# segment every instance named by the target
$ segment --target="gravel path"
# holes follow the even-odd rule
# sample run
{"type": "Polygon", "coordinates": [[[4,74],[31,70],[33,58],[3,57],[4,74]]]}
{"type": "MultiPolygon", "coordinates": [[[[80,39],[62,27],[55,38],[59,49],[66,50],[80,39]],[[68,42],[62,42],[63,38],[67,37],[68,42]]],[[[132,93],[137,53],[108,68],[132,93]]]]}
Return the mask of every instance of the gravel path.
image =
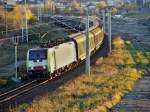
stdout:
{"type": "Polygon", "coordinates": [[[132,92],[131,92],[125,96],[123,98],[119,104],[112,108],[110,112],[150,112],[150,74],[147,75],[137,82],[132,92]]]}

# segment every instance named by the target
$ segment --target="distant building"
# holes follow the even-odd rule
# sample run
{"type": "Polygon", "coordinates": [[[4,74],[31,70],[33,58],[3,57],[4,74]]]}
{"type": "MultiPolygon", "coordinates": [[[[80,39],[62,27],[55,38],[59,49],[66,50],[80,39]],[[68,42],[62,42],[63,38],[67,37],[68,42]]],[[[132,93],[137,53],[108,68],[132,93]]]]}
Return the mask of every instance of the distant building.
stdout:
{"type": "Polygon", "coordinates": [[[150,0],[107,0],[107,3],[112,5],[116,5],[115,6],[120,4],[124,5],[123,4],[129,3],[127,4],[134,3],[140,6],[144,6],[144,4],[150,2],[150,0]]]}
{"type": "Polygon", "coordinates": [[[16,1],[14,0],[0,0],[1,5],[2,4],[6,4],[7,3],[9,5],[15,5],[16,3],[16,1]]]}
{"type": "Polygon", "coordinates": [[[125,3],[135,3],[139,5],[144,5],[146,3],[150,2],[150,0],[121,0],[125,3]]]}
{"type": "Polygon", "coordinates": [[[54,2],[56,6],[57,9],[62,10],[66,9],[67,8],[71,7],[72,3],[71,1],[67,1],[63,0],[59,1],[61,0],[54,0],[54,2]]]}
{"type": "MultiPolygon", "coordinates": [[[[7,3],[9,5],[15,5],[19,3],[25,3],[25,0],[0,0],[0,3],[7,3]]],[[[28,3],[33,4],[42,3],[44,1],[42,0],[26,0],[27,2],[28,3]]],[[[48,0],[46,0],[46,1],[47,1],[48,0]]]]}
{"type": "MultiPolygon", "coordinates": [[[[44,0],[26,0],[28,2],[26,3],[35,4],[39,4],[44,2],[44,0]]],[[[25,0],[20,0],[16,0],[16,3],[25,3],[25,0]]],[[[45,0],[46,1],[48,0],[45,0]]]]}

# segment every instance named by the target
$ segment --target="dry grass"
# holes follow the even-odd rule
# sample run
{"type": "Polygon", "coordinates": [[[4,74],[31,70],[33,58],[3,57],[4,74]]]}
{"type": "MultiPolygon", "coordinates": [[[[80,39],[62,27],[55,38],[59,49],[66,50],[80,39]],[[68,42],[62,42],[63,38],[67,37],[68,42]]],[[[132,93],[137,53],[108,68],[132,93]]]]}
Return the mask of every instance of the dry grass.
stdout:
{"type": "Polygon", "coordinates": [[[112,43],[115,49],[121,49],[125,47],[125,41],[121,39],[120,35],[119,37],[118,35],[113,41],[112,43]]]}
{"type": "Polygon", "coordinates": [[[31,105],[25,106],[20,106],[10,111],[13,112],[19,112],[23,110],[25,110],[25,112],[105,112],[114,105],[118,103],[123,95],[132,90],[133,87],[136,80],[140,78],[143,73],[135,68],[135,63],[131,55],[128,50],[126,50],[124,42],[119,36],[116,40],[115,38],[113,42],[114,49],[111,54],[107,57],[98,59],[98,60],[94,66],[92,67],[91,76],[84,74],[80,77],[79,77],[74,80],[67,83],[59,88],[53,93],[35,100],[31,105]]]}

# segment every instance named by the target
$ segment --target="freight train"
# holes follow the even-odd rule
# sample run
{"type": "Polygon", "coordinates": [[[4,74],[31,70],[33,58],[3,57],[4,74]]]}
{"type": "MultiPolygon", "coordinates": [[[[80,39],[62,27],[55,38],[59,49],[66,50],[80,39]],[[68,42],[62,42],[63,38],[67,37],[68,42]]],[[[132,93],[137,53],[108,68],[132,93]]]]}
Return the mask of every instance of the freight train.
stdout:
{"type": "MultiPolygon", "coordinates": [[[[42,48],[35,48],[28,50],[27,57],[27,73],[29,77],[30,78],[40,80],[47,79],[51,76],[52,77],[62,73],[64,71],[70,70],[71,69],[78,65],[81,62],[85,60],[86,56],[86,38],[85,31],[84,31],[70,35],[69,36],[69,41],[64,42],[54,46],[42,48]]],[[[103,27],[98,23],[100,22],[95,22],[95,23],[90,29],[89,35],[90,41],[90,49],[91,55],[95,53],[100,47],[101,46],[104,39],[104,34],[103,27]]]]}

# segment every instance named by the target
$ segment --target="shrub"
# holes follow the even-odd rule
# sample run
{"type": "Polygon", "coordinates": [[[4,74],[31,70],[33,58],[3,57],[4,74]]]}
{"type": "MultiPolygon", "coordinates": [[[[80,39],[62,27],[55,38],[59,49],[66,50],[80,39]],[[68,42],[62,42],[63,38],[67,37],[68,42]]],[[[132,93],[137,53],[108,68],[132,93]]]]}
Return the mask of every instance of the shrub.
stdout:
{"type": "Polygon", "coordinates": [[[119,35],[118,37],[114,39],[112,43],[114,47],[115,48],[119,49],[124,48],[125,44],[125,41],[122,39],[121,38],[119,35]]]}
{"type": "Polygon", "coordinates": [[[102,74],[109,75],[113,75],[118,73],[117,67],[107,64],[102,64],[101,67],[95,67],[95,69],[93,69],[93,73],[102,74]]]}
{"type": "Polygon", "coordinates": [[[33,24],[31,25],[35,24],[38,20],[37,17],[33,16],[29,19],[29,24],[33,24]]]}
{"type": "Polygon", "coordinates": [[[136,68],[126,67],[122,69],[122,74],[124,74],[126,76],[133,78],[137,78],[138,74],[139,76],[138,72],[136,68]]]}
{"type": "Polygon", "coordinates": [[[21,78],[23,80],[27,78],[27,71],[26,66],[26,62],[24,62],[19,68],[19,72],[18,70],[19,74],[19,75],[21,78]]]}
{"type": "Polygon", "coordinates": [[[96,64],[97,66],[102,64],[103,62],[103,57],[99,58],[96,60],[95,66],[96,64]]]}
{"type": "Polygon", "coordinates": [[[149,60],[144,56],[142,52],[137,52],[135,56],[136,62],[142,64],[147,65],[145,64],[149,64],[149,60]]]}
{"type": "Polygon", "coordinates": [[[0,86],[4,86],[7,85],[8,81],[3,79],[0,79],[0,86]]]}

